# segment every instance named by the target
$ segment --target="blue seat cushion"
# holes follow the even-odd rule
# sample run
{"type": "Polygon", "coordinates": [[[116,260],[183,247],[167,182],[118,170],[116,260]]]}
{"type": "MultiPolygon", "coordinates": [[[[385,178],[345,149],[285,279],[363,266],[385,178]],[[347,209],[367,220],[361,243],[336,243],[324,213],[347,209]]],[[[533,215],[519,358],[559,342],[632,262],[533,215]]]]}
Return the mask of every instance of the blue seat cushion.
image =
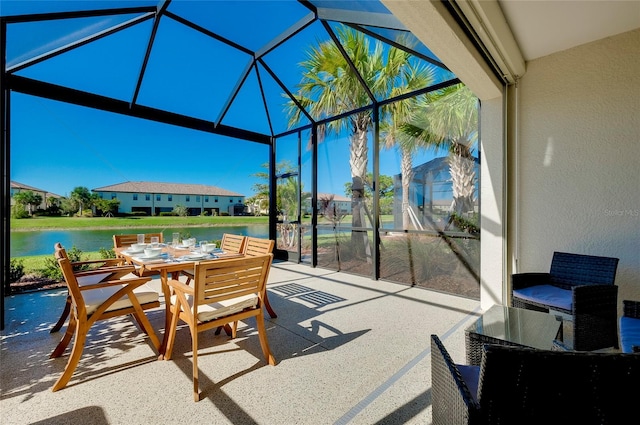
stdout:
{"type": "Polygon", "coordinates": [[[474,401],[476,402],[478,401],[477,397],[479,381],[480,370],[480,366],[473,366],[460,364],[456,364],[456,365],[472,396],[474,401]]]}
{"type": "Polygon", "coordinates": [[[536,285],[512,291],[513,295],[521,299],[541,304],[546,306],[559,308],[565,310],[572,311],[572,291],[570,290],[562,289],[553,285],[536,285]]]}
{"type": "Polygon", "coordinates": [[[637,318],[625,317],[624,316],[620,318],[620,338],[621,348],[624,353],[633,353],[633,346],[640,346],[640,319],[637,318]]]}

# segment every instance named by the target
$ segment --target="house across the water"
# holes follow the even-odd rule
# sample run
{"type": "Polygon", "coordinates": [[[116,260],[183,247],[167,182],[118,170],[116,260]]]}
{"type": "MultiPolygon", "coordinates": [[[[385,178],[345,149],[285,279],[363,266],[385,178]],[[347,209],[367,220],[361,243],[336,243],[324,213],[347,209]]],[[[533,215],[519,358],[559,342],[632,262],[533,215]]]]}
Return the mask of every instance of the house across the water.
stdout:
{"type": "Polygon", "coordinates": [[[117,212],[124,213],[142,212],[148,215],[159,215],[163,212],[171,212],[176,205],[186,206],[189,215],[198,215],[202,214],[213,215],[227,214],[232,215],[245,215],[244,195],[214,186],[210,186],[198,184],[189,184],[148,182],[140,181],[138,182],[126,182],[93,189],[102,199],[117,199],[121,202],[117,212]]]}

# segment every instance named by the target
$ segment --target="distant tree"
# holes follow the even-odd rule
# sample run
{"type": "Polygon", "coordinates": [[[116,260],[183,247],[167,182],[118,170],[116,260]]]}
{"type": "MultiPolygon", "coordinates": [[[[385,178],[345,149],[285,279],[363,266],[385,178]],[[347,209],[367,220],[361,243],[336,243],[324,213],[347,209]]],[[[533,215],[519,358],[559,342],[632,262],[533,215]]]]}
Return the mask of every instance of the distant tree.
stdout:
{"type": "Polygon", "coordinates": [[[62,198],[60,201],[60,209],[62,213],[63,214],[69,216],[74,214],[77,210],[77,206],[75,201],[70,198],[62,198]]]}
{"type": "Polygon", "coordinates": [[[47,207],[47,212],[51,215],[57,215],[60,213],[61,207],[61,201],[59,198],[51,197],[52,196],[48,197],[46,201],[47,207]]]}
{"type": "MultiPolygon", "coordinates": [[[[393,197],[394,186],[393,185],[393,180],[391,176],[383,175],[379,175],[378,192],[381,199],[384,198],[393,197]]],[[[365,189],[365,193],[364,191],[365,198],[371,198],[372,194],[372,185],[373,177],[372,173],[367,173],[366,177],[364,181],[365,189]]],[[[344,184],[345,190],[345,196],[352,196],[352,182],[348,182],[344,184]]]]}
{"type": "Polygon", "coordinates": [[[113,215],[113,212],[116,211],[120,204],[120,200],[116,198],[108,200],[107,199],[103,199],[97,196],[92,199],[93,204],[101,213],[102,211],[103,216],[113,215]]]}
{"type": "MultiPolygon", "coordinates": [[[[255,194],[251,199],[258,201],[263,208],[269,208],[269,196],[270,192],[269,183],[269,174],[267,170],[253,174],[253,177],[257,177],[261,180],[252,186],[252,188],[255,194]]],[[[281,175],[287,173],[294,172],[295,170],[291,162],[286,160],[276,164],[276,175],[281,175]]],[[[280,212],[283,208],[282,203],[283,199],[288,200],[287,194],[288,192],[286,188],[284,190],[276,189],[281,191],[277,197],[279,205],[276,207],[280,212]]],[[[262,164],[262,168],[269,169],[269,164],[267,163],[262,164]]]]}
{"type": "Polygon", "coordinates": [[[77,208],[79,216],[82,216],[82,213],[85,207],[90,205],[92,200],[92,195],[88,188],[79,186],[73,189],[69,198],[73,201],[77,208]]]}
{"type": "MultiPolygon", "coordinates": [[[[394,188],[392,176],[380,175],[378,182],[378,187],[380,214],[388,214],[392,213],[393,205],[393,198],[394,188]]],[[[372,185],[373,177],[372,173],[367,173],[367,174],[364,180],[364,202],[371,211],[373,202],[372,195],[372,185]]],[[[352,196],[351,181],[344,184],[346,196],[352,196]]]]}
{"type": "Polygon", "coordinates": [[[32,191],[24,191],[16,193],[13,197],[15,202],[20,205],[25,206],[28,208],[29,215],[33,215],[34,206],[35,208],[42,203],[42,196],[32,191]]]}

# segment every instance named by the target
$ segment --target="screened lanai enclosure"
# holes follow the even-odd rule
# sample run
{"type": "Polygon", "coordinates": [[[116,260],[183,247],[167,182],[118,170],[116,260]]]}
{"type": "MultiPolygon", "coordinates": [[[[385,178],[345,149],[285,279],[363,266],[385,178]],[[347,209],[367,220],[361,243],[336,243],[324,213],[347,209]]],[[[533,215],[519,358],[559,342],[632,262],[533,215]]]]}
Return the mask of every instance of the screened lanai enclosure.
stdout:
{"type": "MultiPolygon", "coordinates": [[[[53,114],[64,115],[79,108],[95,110],[101,116],[120,116],[178,131],[179,142],[166,157],[183,158],[190,140],[204,141],[196,156],[214,161],[238,161],[249,151],[259,165],[251,173],[267,177],[255,185],[255,193],[244,193],[249,213],[269,215],[269,238],[277,240],[275,257],[321,267],[480,299],[478,100],[428,49],[428,40],[417,40],[379,1],[215,1],[111,1],[3,2],[1,12],[3,176],[3,272],[6,283],[10,253],[10,190],[12,150],[30,141],[24,138],[15,117],[30,112],[21,106],[32,98],[44,103],[53,114]],[[221,146],[233,146],[234,154],[224,158],[216,158],[221,146]]],[[[105,152],[139,156],[146,147],[138,133],[124,146],[92,146],[105,152]]],[[[37,127],[39,118],[34,114],[30,123],[37,127]]],[[[34,160],[32,167],[46,166],[34,160]]]]}

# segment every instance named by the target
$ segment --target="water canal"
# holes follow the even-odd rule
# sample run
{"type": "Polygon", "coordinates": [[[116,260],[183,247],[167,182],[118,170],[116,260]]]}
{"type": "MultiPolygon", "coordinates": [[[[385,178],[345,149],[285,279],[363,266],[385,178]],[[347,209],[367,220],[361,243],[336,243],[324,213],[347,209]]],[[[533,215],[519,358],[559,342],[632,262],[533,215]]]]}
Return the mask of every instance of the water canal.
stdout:
{"type": "Polygon", "coordinates": [[[15,257],[52,254],[54,250],[54,244],[60,242],[65,248],[70,249],[74,246],[84,252],[98,251],[102,248],[108,249],[113,248],[113,234],[140,233],[163,233],[164,241],[170,241],[174,232],[179,232],[186,236],[194,237],[199,240],[220,240],[224,233],[232,233],[255,237],[268,238],[268,224],[254,224],[249,225],[173,228],[147,228],[141,229],[123,228],[119,229],[115,228],[95,230],[49,230],[22,232],[11,232],[10,257],[15,257]]]}

